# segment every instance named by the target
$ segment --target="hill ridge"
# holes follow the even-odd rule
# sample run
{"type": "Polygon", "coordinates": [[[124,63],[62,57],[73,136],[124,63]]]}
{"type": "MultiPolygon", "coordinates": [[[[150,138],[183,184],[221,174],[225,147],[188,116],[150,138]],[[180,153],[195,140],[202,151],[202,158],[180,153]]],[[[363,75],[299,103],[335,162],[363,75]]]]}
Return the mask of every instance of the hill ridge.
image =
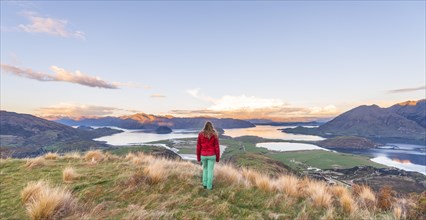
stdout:
{"type": "Polygon", "coordinates": [[[90,151],[83,155],[75,153],[62,156],[48,155],[30,160],[10,159],[1,161],[2,197],[0,218],[4,219],[13,218],[24,218],[28,215],[39,216],[41,211],[32,209],[47,198],[35,195],[32,201],[24,198],[31,198],[34,187],[41,191],[57,192],[56,197],[63,198],[66,194],[69,206],[62,206],[65,202],[51,205],[57,207],[42,213],[48,216],[57,216],[61,218],[97,218],[151,219],[168,218],[178,219],[209,218],[217,219],[230,218],[250,218],[261,219],[300,218],[308,219],[329,218],[398,218],[416,208],[409,205],[414,203],[400,203],[395,199],[393,208],[379,202],[377,195],[366,186],[355,186],[351,191],[342,186],[328,186],[324,183],[310,179],[284,175],[277,178],[268,177],[260,172],[244,168],[240,169],[220,162],[215,168],[214,188],[211,192],[201,187],[201,167],[190,162],[169,160],[144,154],[131,154],[121,157],[99,151],[90,151]],[[23,203],[16,195],[23,192],[23,203]],[[65,186],[68,190],[62,190],[65,186]],[[45,174],[48,169],[49,175],[45,174]]]}

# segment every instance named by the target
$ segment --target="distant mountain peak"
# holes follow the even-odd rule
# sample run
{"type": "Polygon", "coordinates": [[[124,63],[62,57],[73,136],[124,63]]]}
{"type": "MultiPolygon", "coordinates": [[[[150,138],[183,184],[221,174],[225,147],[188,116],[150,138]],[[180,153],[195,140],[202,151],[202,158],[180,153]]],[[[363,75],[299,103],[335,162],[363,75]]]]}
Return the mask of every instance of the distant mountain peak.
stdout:
{"type": "Polygon", "coordinates": [[[423,99],[415,101],[411,100],[399,103],[395,104],[397,105],[402,106],[414,106],[420,103],[425,102],[426,102],[426,99],[423,99]]]}

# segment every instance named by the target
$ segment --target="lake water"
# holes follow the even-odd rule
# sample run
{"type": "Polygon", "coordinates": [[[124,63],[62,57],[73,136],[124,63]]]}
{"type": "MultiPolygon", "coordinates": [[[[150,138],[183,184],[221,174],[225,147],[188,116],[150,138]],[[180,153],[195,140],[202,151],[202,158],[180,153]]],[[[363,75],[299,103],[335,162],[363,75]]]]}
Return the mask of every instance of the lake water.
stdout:
{"type": "Polygon", "coordinates": [[[312,144],[297,143],[279,142],[263,142],[265,143],[260,143],[256,144],[256,147],[261,147],[269,149],[267,150],[280,151],[292,151],[311,150],[323,150],[330,151],[327,149],[325,149],[312,144]]]}
{"type": "Polygon", "coordinates": [[[347,153],[358,154],[373,157],[371,160],[377,163],[409,171],[415,171],[426,175],[426,146],[394,143],[391,143],[386,146],[378,148],[361,150],[344,150],[340,149],[337,151],[347,153]],[[396,149],[393,148],[396,147],[396,149]]]}
{"type": "Polygon", "coordinates": [[[316,141],[322,140],[326,139],[319,136],[309,135],[301,135],[286,133],[279,130],[277,129],[292,128],[297,127],[295,126],[257,126],[255,127],[248,128],[228,129],[224,129],[225,133],[223,134],[232,137],[236,137],[248,135],[257,136],[265,138],[273,139],[292,140],[299,140],[316,141]]]}
{"type": "Polygon", "coordinates": [[[101,137],[94,140],[101,141],[105,141],[107,144],[120,146],[125,145],[145,144],[146,143],[155,141],[172,139],[185,138],[193,138],[198,136],[198,131],[194,130],[180,129],[175,129],[172,133],[166,134],[146,133],[139,129],[133,130],[111,127],[115,129],[123,130],[124,132],[108,136],[101,137]]]}
{"type": "MultiPolygon", "coordinates": [[[[174,129],[172,133],[168,134],[145,133],[143,129],[131,130],[114,127],[109,127],[116,129],[123,130],[124,132],[116,134],[95,139],[95,140],[100,141],[104,141],[108,144],[117,146],[136,145],[146,145],[163,147],[172,151],[176,153],[184,159],[187,160],[196,160],[196,154],[180,154],[179,149],[171,148],[164,144],[147,144],[147,143],[155,141],[174,139],[185,138],[197,138],[199,130],[178,129],[174,129]]],[[[223,145],[220,145],[220,155],[222,155],[225,150],[227,146],[223,145]]],[[[91,127],[98,128],[93,126],[91,127]]]]}
{"type": "MultiPolygon", "coordinates": [[[[426,146],[402,144],[389,144],[389,147],[361,150],[337,150],[340,152],[365,155],[372,157],[372,161],[389,166],[398,168],[409,171],[416,171],[426,175],[426,146]],[[395,145],[398,149],[392,149],[395,145]]],[[[171,134],[166,134],[144,133],[143,130],[132,130],[117,128],[125,132],[94,139],[100,141],[104,141],[108,144],[115,145],[126,145],[145,144],[149,142],[163,140],[185,138],[193,138],[197,137],[198,130],[176,129],[171,134]]],[[[257,126],[252,128],[226,129],[224,134],[233,137],[237,137],[247,135],[252,135],[265,138],[287,140],[301,140],[314,141],[323,140],[324,138],[318,136],[308,135],[298,135],[286,133],[277,129],[290,128],[295,126],[257,126]]],[[[257,144],[258,147],[264,147],[271,150],[280,151],[315,150],[327,150],[312,144],[308,144],[281,142],[266,142],[257,144]]],[[[181,156],[187,159],[194,159],[194,155],[186,155],[182,154],[181,156]]]]}

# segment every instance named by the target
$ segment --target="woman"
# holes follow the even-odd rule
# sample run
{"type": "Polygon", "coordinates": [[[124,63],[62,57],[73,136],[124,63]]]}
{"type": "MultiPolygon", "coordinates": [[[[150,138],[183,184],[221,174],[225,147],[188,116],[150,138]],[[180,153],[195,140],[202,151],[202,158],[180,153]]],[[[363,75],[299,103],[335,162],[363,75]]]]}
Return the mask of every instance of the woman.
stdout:
{"type": "Polygon", "coordinates": [[[202,161],[203,170],[202,183],[205,189],[212,189],[213,182],[213,178],[214,166],[215,162],[219,162],[220,156],[220,152],[218,135],[216,131],[213,126],[212,122],[207,121],[204,126],[203,130],[198,134],[197,147],[196,154],[197,152],[197,158],[198,162],[202,161]]]}

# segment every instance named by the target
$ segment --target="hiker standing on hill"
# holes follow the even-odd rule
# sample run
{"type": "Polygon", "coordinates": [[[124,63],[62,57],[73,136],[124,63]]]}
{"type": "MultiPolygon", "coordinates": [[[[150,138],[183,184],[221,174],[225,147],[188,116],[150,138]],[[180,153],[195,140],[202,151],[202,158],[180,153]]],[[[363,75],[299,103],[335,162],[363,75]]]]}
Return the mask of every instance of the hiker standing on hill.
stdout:
{"type": "Polygon", "coordinates": [[[204,188],[211,190],[213,185],[213,180],[214,166],[215,162],[219,162],[220,156],[219,140],[218,135],[216,131],[213,126],[212,122],[207,121],[204,126],[203,130],[199,133],[197,143],[197,150],[196,148],[197,160],[198,162],[202,162],[203,169],[202,182],[204,188]]]}

